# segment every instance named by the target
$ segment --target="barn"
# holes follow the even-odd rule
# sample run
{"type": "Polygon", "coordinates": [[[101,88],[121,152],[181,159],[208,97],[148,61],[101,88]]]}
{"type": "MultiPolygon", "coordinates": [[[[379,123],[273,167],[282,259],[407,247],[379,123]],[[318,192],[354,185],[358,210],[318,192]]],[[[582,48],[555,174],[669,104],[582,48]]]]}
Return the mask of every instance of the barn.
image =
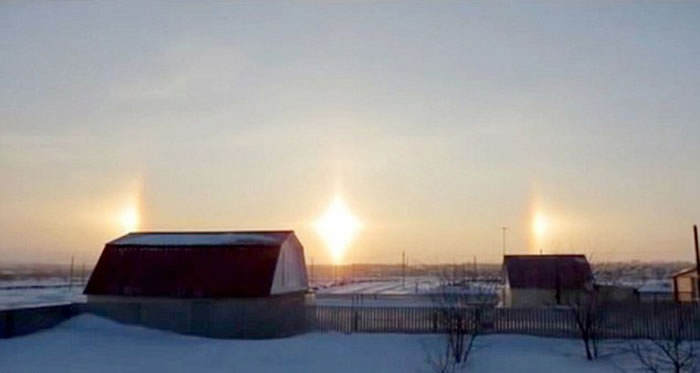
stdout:
{"type": "Polygon", "coordinates": [[[593,289],[594,281],[590,266],[584,255],[505,255],[503,263],[502,274],[504,281],[502,305],[506,307],[539,307],[570,304],[582,294],[593,289]]]}
{"type": "Polygon", "coordinates": [[[229,231],[225,232],[145,232],[131,233],[107,243],[84,290],[87,298],[86,311],[122,322],[175,331],[181,333],[223,338],[263,338],[282,337],[297,334],[305,330],[305,306],[308,284],[303,247],[293,231],[229,231]]]}

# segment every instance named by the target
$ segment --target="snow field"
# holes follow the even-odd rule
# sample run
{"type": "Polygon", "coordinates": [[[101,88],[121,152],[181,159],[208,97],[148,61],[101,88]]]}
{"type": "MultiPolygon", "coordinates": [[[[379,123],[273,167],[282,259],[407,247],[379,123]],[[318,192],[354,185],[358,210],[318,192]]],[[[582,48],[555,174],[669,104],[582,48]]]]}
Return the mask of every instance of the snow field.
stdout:
{"type": "MultiPolygon", "coordinates": [[[[362,334],[314,333],[284,339],[252,341],[207,339],[119,324],[90,315],[80,315],[52,329],[22,337],[0,340],[0,371],[17,373],[46,371],[57,372],[152,372],[156,371],[179,372],[240,372],[361,373],[376,372],[380,373],[429,372],[425,362],[426,350],[435,349],[442,337],[438,335],[362,334]]],[[[490,335],[480,337],[470,364],[471,372],[560,372],[573,373],[596,372],[619,372],[620,364],[631,363],[629,356],[619,355],[591,362],[584,359],[581,341],[513,335],[490,335]]]]}

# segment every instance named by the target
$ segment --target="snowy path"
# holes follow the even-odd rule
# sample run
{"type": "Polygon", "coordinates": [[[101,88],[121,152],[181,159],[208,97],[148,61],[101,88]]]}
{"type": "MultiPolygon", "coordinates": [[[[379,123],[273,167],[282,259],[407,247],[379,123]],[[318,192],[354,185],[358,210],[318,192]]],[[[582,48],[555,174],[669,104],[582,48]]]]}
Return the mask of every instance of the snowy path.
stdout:
{"type": "MultiPolygon", "coordinates": [[[[235,372],[364,373],[425,372],[425,348],[438,341],[438,336],[415,335],[314,333],[287,339],[256,341],[217,340],[177,335],[165,332],[118,324],[90,315],[82,315],[66,322],[53,329],[27,336],[0,341],[0,370],[10,372],[155,372],[235,372]]],[[[588,362],[582,356],[580,341],[508,335],[481,336],[471,366],[474,372],[570,372],[619,372],[611,360],[588,362]]]]}

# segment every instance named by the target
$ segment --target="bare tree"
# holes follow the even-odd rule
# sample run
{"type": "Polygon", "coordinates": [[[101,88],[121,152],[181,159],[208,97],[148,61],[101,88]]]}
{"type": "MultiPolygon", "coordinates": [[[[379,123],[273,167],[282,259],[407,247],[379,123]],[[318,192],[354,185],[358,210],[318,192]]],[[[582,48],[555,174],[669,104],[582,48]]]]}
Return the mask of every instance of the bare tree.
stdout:
{"type": "Polygon", "coordinates": [[[623,316],[630,310],[630,306],[636,306],[638,301],[637,292],[632,287],[624,285],[622,280],[623,276],[622,272],[607,264],[599,264],[594,267],[594,276],[591,283],[578,290],[559,296],[564,298],[575,322],[578,334],[582,341],[585,349],[587,360],[597,359],[601,353],[601,345],[607,329],[617,329],[624,328],[628,322],[628,318],[623,316]]]}
{"type": "Polygon", "coordinates": [[[694,372],[697,367],[698,347],[689,337],[690,330],[693,326],[693,310],[680,304],[672,305],[669,312],[657,313],[657,316],[670,317],[671,321],[667,323],[667,327],[654,334],[649,333],[644,340],[630,343],[630,350],[645,370],[653,373],[672,372],[677,373],[694,372]]]}
{"type": "Polygon", "coordinates": [[[599,354],[599,343],[601,335],[601,326],[605,313],[605,309],[599,298],[599,292],[595,289],[577,293],[570,301],[569,308],[576,324],[578,334],[584,345],[587,360],[592,360],[598,358],[599,354]]]}
{"type": "Polygon", "coordinates": [[[433,320],[436,330],[444,336],[442,344],[436,351],[427,351],[426,361],[432,373],[451,373],[465,368],[477,338],[482,330],[483,318],[486,308],[492,303],[493,295],[485,285],[477,281],[476,274],[465,273],[454,268],[448,268],[440,274],[440,285],[432,296],[435,311],[433,320]]]}

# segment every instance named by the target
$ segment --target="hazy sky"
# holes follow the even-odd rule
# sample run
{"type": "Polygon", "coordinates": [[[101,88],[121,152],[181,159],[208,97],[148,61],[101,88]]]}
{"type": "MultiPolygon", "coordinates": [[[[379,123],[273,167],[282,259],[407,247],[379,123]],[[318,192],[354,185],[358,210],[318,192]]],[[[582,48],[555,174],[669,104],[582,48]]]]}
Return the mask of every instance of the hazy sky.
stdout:
{"type": "Polygon", "coordinates": [[[70,254],[92,265],[106,242],[124,232],[119,220],[125,209],[139,210],[142,229],[295,229],[316,263],[328,262],[330,256],[311,225],[339,193],[363,226],[346,253],[345,262],[397,262],[405,249],[411,263],[466,261],[501,261],[501,226],[508,226],[508,252],[582,252],[601,260],[640,259],[689,260],[693,257],[691,225],[700,222],[700,2],[634,1],[495,2],[489,1],[377,2],[373,1],[239,2],[117,2],[5,1],[0,4],[0,261],[69,261],[70,254]],[[549,229],[537,240],[530,227],[535,214],[547,217],[549,229]]]}

